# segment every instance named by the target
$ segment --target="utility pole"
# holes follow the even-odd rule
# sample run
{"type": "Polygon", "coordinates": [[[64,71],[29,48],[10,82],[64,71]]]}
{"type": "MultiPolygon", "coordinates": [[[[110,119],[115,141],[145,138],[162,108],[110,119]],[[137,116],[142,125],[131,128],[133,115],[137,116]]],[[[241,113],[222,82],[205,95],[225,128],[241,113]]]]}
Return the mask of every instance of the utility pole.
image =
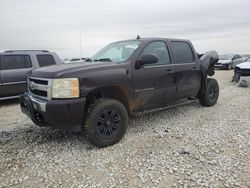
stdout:
{"type": "Polygon", "coordinates": [[[82,58],[82,32],[80,32],[80,58],[82,58]]]}

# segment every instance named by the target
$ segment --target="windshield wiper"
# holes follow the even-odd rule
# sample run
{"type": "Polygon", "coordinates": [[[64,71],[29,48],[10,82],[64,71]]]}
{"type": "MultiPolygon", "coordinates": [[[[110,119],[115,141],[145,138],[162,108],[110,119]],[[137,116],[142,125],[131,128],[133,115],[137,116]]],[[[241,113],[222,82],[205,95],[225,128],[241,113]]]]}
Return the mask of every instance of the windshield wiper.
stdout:
{"type": "Polygon", "coordinates": [[[113,61],[109,58],[102,58],[98,59],[94,59],[95,63],[97,61],[109,62],[111,62],[113,61]]]}

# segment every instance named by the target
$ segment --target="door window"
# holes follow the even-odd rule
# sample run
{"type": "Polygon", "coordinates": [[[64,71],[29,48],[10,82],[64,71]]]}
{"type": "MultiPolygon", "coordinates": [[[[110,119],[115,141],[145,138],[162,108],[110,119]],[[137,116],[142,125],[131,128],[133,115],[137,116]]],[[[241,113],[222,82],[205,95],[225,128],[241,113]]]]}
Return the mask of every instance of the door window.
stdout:
{"type": "Polygon", "coordinates": [[[29,56],[27,55],[3,55],[2,57],[2,61],[1,66],[2,70],[19,69],[29,68],[32,67],[31,61],[29,56]]]}
{"type": "Polygon", "coordinates": [[[171,42],[171,45],[173,53],[174,58],[176,62],[176,63],[180,64],[187,63],[193,63],[194,59],[193,51],[192,50],[189,44],[185,42],[173,41],[175,42],[171,42]]]}
{"type": "Polygon", "coordinates": [[[38,56],[37,54],[37,59],[40,67],[42,67],[56,64],[56,63],[52,55],[39,54],[38,56]]]}
{"type": "Polygon", "coordinates": [[[152,42],[147,45],[144,49],[141,55],[141,56],[147,54],[152,54],[156,56],[158,58],[158,62],[153,64],[148,64],[144,66],[156,65],[160,65],[169,64],[171,63],[170,58],[167,47],[165,43],[166,42],[160,41],[155,41],[157,42],[152,42]]]}

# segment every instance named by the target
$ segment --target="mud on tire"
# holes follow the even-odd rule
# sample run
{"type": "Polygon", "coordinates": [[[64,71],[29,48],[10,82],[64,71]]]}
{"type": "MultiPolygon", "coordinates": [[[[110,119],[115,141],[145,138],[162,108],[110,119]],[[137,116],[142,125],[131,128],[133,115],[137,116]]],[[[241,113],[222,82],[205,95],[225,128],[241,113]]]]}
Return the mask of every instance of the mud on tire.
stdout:
{"type": "Polygon", "coordinates": [[[85,122],[84,129],[88,136],[89,141],[98,147],[104,147],[112,145],[120,141],[120,140],[124,135],[127,129],[128,125],[128,114],[126,109],[124,105],[118,101],[113,99],[97,99],[94,103],[90,105],[87,116],[85,122]]]}

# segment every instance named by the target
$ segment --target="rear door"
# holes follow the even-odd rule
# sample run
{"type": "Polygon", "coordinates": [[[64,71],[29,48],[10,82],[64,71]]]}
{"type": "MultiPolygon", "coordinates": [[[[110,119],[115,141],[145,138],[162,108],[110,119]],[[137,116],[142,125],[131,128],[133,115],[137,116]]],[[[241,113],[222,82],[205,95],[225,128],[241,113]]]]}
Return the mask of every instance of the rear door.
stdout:
{"type": "Polygon", "coordinates": [[[158,107],[165,103],[167,103],[175,99],[176,95],[175,70],[175,68],[171,61],[168,48],[166,42],[162,40],[158,40],[160,41],[155,41],[149,42],[145,45],[137,58],[139,60],[142,55],[149,54],[153,54],[158,57],[158,62],[155,64],[151,64],[145,65],[136,70],[133,66],[133,79],[135,92],[134,107],[138,111],[140,111],[158,107]]]}
{"type": "Polygon", "coordinates": [[[1,74],[2,85],[4,92],[4,96],[6,97],[18,95],[23,92],[27,90],[27,75],[29,71],[30,71],[32,67],[31,60],[29,55],[2,55],[1,62],[1,69],[2,67],[1,74]]]}
{"type": "Polygon", "coordinates": [[[201,79],[200,64],[198,60],[197,55],[194,54],[194,50],[192,46],[189,42],[183,41],[171,41],[171,49],[174,61],[176,68],[177,91],[177,93],[178,98],[183,98],[188,97],[195,96],[198,94],[200,87],[201,83],[201,79]]]}

